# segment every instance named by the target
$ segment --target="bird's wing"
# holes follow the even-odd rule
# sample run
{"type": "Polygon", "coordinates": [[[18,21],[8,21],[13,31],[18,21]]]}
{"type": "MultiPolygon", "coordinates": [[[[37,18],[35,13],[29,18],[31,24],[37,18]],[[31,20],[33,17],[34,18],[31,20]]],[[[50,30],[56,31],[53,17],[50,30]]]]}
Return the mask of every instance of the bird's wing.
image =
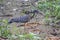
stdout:
{"type": "Polygon", "coordinates": [[[31,19],[29,17],[31,16],[25,15],[24,16],[20,16],[20,17],[13,18],[9,21],[10,23],[15,22],[16,22],[19,23],[17,22],[25,23],[29,21],[31,19]]]}
{"type": "Polygon", "coordinates": [[[21,16],[17,19],[21,22],[28,22],[30,19],[28,15],[24,15],[26,16],[21,16]]]}

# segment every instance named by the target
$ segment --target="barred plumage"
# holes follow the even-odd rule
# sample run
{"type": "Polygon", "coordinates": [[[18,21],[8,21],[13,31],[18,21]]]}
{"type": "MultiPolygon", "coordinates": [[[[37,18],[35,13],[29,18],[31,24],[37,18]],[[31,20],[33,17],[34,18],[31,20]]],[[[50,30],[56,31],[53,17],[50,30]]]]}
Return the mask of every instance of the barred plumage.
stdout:
{"type": "Polygon", "coordinates": [[[26,12],[24,16],[16,17],[17,18],[13,18],[7,23],[13,23],[14,22],[19,23],[17,22],[25,23],[29,21],[34,17],[35,13],[39,13],[37,12],[39,11],[35,10],[30,12],[28,11],[26,12]],[[32,13],[34,15],[30,16],[32,15],[28,15],[32,13]]]}

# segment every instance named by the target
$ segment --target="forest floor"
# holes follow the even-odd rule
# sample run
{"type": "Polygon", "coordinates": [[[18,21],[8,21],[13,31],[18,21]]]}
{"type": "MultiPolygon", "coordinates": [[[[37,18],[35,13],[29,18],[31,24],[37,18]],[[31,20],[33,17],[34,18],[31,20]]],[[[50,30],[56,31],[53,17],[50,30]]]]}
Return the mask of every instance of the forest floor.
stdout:
{"type": "MultiPolygon", "coordinates": [[[[45,25],[45,22],[44,22],[44,16],[43,15],[37,14],[37,16],[31,20],[30,20],[30,23],[34,23],[34,22],[40,23],[40,24],[29,24],[29,26],[19,26],[18,28],[17,25],[22,23],[12,23],[12,24],[10,24],[10,28],[11,28],[10,30],[11,30],[12,34],[16,34],[17,33],[17,31],[21,31],[18,33],[23,34],[24,32],[27,32],[28,33],[31,32],[40,36],[41,38],[46,38],[46,37],[60,37],[60,28],[56,28],[48,25],[45,25]],[[17,28],[18,30],[16,30],[14,28],[17,28]],[[24,30],[23,27],[25,28],[24,30]],[[21,28],[22,28],[22,29],[21,28]],[[20,32],[21,32],[21,33],[20,32]]],[[[14,1],[13,0],[7,0],[4,3],[7,6],[5,8],[3,11],[4,14],[12,14],[13,15],[13,17],[18,17],[18,16],[25,15],[23,13],[21,13],[23,9],[28,10],[29,9],[31,10],[32,8],[31,7],[20,7],[22,4],[21,4],[21,1],[18,0],[14,0],[14,1]]],[[[3,18],[3,19],[8,19],[9,20],[10,18],[12,18],[12,17],[0,17],[2,19],[3,18]]],[[[26,2],[26,4],[29,4],[29,2],[26,2]]],[[[2,15],[1,13],[0,14],[2,15]]],[[[53,40],[54,40],[54,39],[53,40]]],[[[60,39],[59,39],[60,40],[60,39]]]]}

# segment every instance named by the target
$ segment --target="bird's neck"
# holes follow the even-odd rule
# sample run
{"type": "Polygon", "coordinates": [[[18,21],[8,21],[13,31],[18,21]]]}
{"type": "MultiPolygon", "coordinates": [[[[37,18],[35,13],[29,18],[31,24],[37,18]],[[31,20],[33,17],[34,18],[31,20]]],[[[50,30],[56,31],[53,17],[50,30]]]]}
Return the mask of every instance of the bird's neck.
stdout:
{"type": "Polygon", "coordinates": [[[34,18],[35,13],[33,13],[31,17],[31,19],[34,18]]]}

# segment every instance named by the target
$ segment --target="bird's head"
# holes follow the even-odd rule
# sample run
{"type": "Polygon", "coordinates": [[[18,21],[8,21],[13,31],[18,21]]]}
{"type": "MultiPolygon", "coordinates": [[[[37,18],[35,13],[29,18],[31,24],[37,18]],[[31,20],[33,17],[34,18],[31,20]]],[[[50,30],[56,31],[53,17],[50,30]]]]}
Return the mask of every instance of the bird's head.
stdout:
{"type": "Polygon", "coordinates": [[[39,12],[38,10],[33,10],[29,11],[27,11],[24,13],[32,17],[36,16],[39,12]],[[36,14],[36,15],[35,16],[35,14],[36,14]]]}
{"type": "Polygon", "coordinates": [[[31,12],[38,14],[40,12],[38,10],[34,10],[31,12]]]}
{"type": "Polygon", "coordinates": [[[32,12],[34,15],[32,16],[36,17],[39,13],[39,11],[37,10],[32,10],[32,12]]]}
{"type": "Polygon", "coordinates": [[[40,12],[37,10],[33,10],[29,11],[26,11],[25,14],[38,14],[40,12]]]}

